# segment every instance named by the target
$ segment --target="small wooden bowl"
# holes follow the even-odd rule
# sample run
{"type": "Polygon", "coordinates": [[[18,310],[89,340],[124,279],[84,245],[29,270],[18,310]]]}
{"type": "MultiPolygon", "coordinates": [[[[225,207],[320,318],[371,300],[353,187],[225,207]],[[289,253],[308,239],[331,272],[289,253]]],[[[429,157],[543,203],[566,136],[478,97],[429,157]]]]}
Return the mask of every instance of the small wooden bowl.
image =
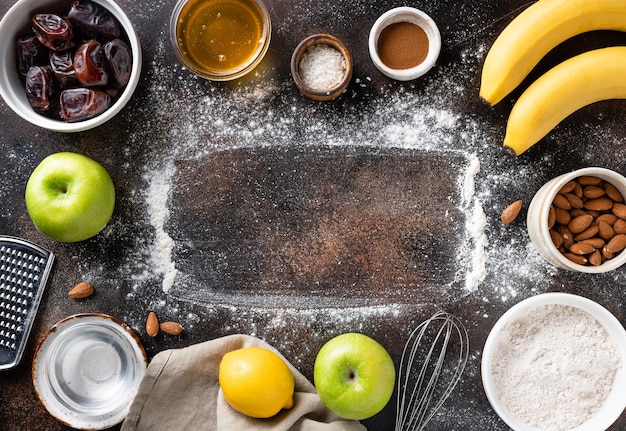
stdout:
{"type": "Polygon", "coordinates": [[[293,53],[291,60],[291,75],[297,87],[301,93],[311,99],[319,101],[326,101],[334,99],[344,92],[351,80],[352,74],[353,64],[351,55],[344,43],[334,36],[327,34],[316,34],[305,38],[296,48],[293,53]],[[335,87],[323,90],[315,89],[307,85],[302,79],[299,72],[299,64],[302,56],[308,48],[317,44],[326,44],[338,50],[344,57],[346,65],[346,71],[340,83],[335,87]]]}

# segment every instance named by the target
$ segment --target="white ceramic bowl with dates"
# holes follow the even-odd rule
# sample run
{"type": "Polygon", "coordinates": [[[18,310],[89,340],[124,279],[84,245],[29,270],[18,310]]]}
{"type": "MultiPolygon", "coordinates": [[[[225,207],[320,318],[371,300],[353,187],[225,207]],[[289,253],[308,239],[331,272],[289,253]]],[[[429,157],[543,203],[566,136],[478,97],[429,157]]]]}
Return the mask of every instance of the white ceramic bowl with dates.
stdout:
{"type": "MultiPolygon", "coordinates": [[[[102,36],[98,33],[88,34],[85,30],[72,27],[76,42],[70,50],[73,57],[55,61],[59,66],[52,74],[57,77],[56,71],[61,69],[66,72],[76,69],[78,52],[85,36],[99,41],[103,51],[107,50],[105,66],[100,69],[107,71],[106,83],[90,81],[76,82],[73,75],[61,84],[54,82],[58,87],[44,93],[51,95],[50,107],[36,104],[36,110],[27,94],[25,70],[19,73],[17,63],[24,64],[21,59],[27,57],[38,57],[32,63],[42,67],[48,66],[40,56],[32,54],[31,47],[27,46],[18,53],[17,44],[18,39],[33,34],[33,18],[36,14],[64,16],[72,7],[72,0],[18,0],[6,13],[0,22],[0,60],[0,94],[8,106],[23,119],[37,126],[53,131],[69,133],[92,129],[108,121],[121,111],[131,98],[137,86],[141,72],[142,56],[139,38],[131,22],[119,5],[112,0],[80,0],[80,4],[88,11],[98,14],[103,10],[119,24],[119,38],[126,46],[122,48],[117,42],[105,47],[115,36],[102,36]],[[59,114],[62,110],[58,107],[63,96],[66,101],[65,116],[59,114]],[[62,91],[70,88],[79,89],[61,96],[62,91]],[[80,108],[88,105],[88,109],[80,108]]],[[[30,87],[32,95],[42,91],[39,83],[48,80],[49,71],[40,71],[39,75],[33,72],[31,82],[38,83],[30,87]]],[[[54,21],[41,19],[42,26],[59,29],[59,34],[67,33],[66,26],[54,21]]],[[[63,49],[55,44],[59,39],[50,38],[50,42],[60,53],[63,49]]],[[[80,62],[82,72],[92,65],[80,62]]],[[[83,54],[94,52],[89,48],[85,47],[83,54]]],[[[46,46],[44,56],[49,53],[46,46]]],[[[30,64],[22,68],[30,69],[30,64]]]]}

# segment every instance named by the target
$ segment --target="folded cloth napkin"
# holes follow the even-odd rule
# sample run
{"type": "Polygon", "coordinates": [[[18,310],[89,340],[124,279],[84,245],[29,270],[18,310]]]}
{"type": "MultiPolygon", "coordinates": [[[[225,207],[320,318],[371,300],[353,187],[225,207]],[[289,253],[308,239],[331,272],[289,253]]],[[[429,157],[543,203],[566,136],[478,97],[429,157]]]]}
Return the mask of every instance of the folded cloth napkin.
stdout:
{"type": "Polygon", "coordinates": [[[284,358],[276,349],[255,337],[244,335],[232,335],[179,349],[169,350],[158,353],[152,360],[142,381],[121,429],[123,431],[196,431],[259,431],[263,430],[284,431],[366,431],[365,427],[358,422],[341,419],[328,410],[321,401],[313,385],[291,364],[285,360],[295,378],[294,406],[288,410],[282,410],[274,417],[267,419],[254,419],[241,414],[230,407],[225,400],[219,386],[218,377],[219,364],[223,355],[230,351],[245,347],[264,347],[284,358]]]}

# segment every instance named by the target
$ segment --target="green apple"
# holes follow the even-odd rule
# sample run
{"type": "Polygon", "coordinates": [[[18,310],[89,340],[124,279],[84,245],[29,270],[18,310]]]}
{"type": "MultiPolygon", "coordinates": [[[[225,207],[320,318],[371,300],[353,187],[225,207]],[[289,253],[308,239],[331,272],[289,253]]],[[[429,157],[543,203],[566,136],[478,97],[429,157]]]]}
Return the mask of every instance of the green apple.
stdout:
{"type": "Polygon", "coordinates": [[[374,416],[386,406],[392,395],[395,384],[395,366],[387,350],[375,340],[365,335],[357,333],[345,333],[328,341],[319,351],[314,364],[314,383],[322,402],[333,412],[344,419],[361,420],[374,416]]]}
{"type": "Polygon", "coordinates": [[[115,203],[115,190],[112,180],[103,166],[87,156],[70,152],[61,152],[50,155],[40,162],[31,175],[26,186],[25,195],[26,206],[30,217],[37,228],[48,237],[61,242],[75,242],[85,240],[98,234],[108,223],[112,215],[115,203]]]}

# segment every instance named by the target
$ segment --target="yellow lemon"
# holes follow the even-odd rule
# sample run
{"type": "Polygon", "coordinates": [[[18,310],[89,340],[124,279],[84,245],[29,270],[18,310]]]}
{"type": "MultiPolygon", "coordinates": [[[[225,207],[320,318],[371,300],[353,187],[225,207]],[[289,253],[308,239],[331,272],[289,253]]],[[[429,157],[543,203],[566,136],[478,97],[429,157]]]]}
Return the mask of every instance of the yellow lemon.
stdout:
{"type": "Polygon", "coordinates": [[[254,418],[268,418],[274,416],[283,408],[288,409],[293,406],[294,378],[286,363],[277,355],[270,350],[254,347],[239,349],[226,353],[220,362],[218,379],[224,396],[229,405],[241,413],[254,418]]]}

